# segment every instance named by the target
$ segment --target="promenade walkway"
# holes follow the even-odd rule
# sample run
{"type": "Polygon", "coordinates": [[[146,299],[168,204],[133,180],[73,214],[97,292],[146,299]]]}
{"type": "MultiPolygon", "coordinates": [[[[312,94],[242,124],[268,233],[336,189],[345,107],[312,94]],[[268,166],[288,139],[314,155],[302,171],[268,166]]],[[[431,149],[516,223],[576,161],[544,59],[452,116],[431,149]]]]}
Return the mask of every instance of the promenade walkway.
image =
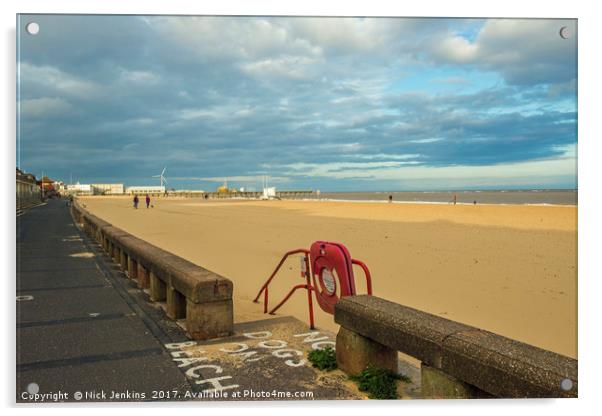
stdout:
{"type": "Polygon", "coordinates": [[[17,318],[16,326],[17,376],[17,401],[30,401],[22,393],[39,389],[39,393],[66,392],[72,401],[74,392],[122,392],[145,393],[147,400],[153,390],[190,389],[190,382],[173,361],[163,344],[187,340],[179,331],[169,331],[153,322],[153,316],[143,309],[128,295],[127,288],[120,282],[118,269],[98,254],[98,250],[74,225],[65,201],[51,200],[45,205],[29,210],[17,218],[17,318]]]}
{"type": "Polygon", "coordinates": [[[324,374],[313,369],[306,359],[308,350],[334,344],[334,334],[309,330],[305,324],[291,317],[282,317],[236,324],[233,337],[205,342],[191,342],[177,323],[167,318],[159,304],[148,302],[147,294],[136,288],[134,281],[126,278],[120,268],[109,259],[99,246],[76,227],[64,200],[51,200],[45,205],[34,208],[17,217],[16,401],[27,403],[48,393],[44,400],[76,401],[143,400],[213,400],[352,399],[362,397],[341,371],[324,374]]]}

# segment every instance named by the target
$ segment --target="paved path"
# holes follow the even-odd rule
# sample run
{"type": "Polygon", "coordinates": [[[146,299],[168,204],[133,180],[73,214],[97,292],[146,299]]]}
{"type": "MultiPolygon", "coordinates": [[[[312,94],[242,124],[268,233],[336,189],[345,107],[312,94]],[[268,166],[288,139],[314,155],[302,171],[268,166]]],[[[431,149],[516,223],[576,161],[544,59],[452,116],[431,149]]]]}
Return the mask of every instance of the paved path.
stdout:
{"type": "Polygon", "coordinates": [[[155,321],[152,310],[146,312],[128,293],[127,281],[119,276],[121,272],[103,256],[98,255],[98,250],[74,225],[65,201],[50,200],[47,205],[34,208],[17,217],[17,401],[30,401],[22,395],[31,383],[37,383],[40,393],[68,392],[68,400],[74,400],[73,394],[78,391],[132,392],[145,393],[145,400],[152,399],[152,390],[191,389],[190,382],[172,359],[163,344],[187,340],[178,328],[161,327],[161,319],[155,321]]]}
{"type": "Polygon", "coordinates": [[[17,218],[17,402],[29,402],[38,385],[39,393],[64,393],[58,399],[62,401],[75,401],[75,392],[82,392],[84,401],[129,400],[266,400],[356,399],[364,397],[340,370],[325,373],[311,367],[306,355],[313,349],[334,346],[335,335],[326,331],[310,331],[305,323],[291,317],[279,317],[235,324],[233,337],[203,342],[189,341],[179,323],[167,318],[161,304],[149,302],[147,294],[139,289],[104,252],[98,244],[90,239],[74,225],[65,201],[51,200],[45,205],[28,210],[17,218]],[[111,398],[113,391],[121,396],[111,398]]]}

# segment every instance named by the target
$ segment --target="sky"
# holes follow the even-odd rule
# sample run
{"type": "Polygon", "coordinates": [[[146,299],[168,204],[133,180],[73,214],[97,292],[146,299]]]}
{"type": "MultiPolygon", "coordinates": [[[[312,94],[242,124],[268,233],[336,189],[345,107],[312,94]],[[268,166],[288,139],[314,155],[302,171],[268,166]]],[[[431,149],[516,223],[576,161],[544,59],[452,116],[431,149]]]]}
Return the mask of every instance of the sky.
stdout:
{"type": "Polygon", "coordinates": [[[135,16],[20,15],[18,28],[17,71],[17,166],[26,171],[69,182],[159,185],[157,176],[165,166],[169,188],[214,190],[227,179],[230,186],[260,190],[264,174],[277,189],[319,189],[323,191],[392,191],[415,190],[577,188],[577,29],[575,20],[497,19],[135,16]],[[39,24],[39,34],[29,35],[24,28],[32,20],[39,24]],[[565,26],[570,36],[565,40],[558,32],[565,26]]]}

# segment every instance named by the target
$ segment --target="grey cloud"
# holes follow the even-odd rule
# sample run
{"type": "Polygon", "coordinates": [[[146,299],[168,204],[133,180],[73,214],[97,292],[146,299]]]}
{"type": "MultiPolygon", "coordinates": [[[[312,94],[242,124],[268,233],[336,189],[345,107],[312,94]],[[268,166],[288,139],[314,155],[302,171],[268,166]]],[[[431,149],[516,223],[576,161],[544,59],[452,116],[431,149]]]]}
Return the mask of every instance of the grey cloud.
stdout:
{"type": "MultiPolygon", "coordinates": [[[[398,155],[416,155],[406,161],[429,166],[492,164],[549,157],[560,154],[558,146],[575,142],[576,114],[551,108],[569,98],[575,86],[569,79],[549,87],[504,85],[467,94],[408,94],[390,89],[390,77],[418,61],[428,71],[433,55],[417,52],[431,38],[449,34],[454,25],[463,27],[463,21],[378,19],[297,19],[275,18],[239,19],[233,18],[40,16],[43,37],[21,37],[21,154],[25,169],[38,169],[52,162],[61,176],[73,170],[88,178],[113,176],[139,182],[154,174],[157,166],[167,165],[172,177],[254,176],[267,165],[282,178],[289,174],[284,166],[300,163],[356,162],[373,171],[365,156],[402,165],[398,155]],[[517,109],[528,103],[537,111],[525,115],[517,109]]],[[[533,61],[521,51],[518,58],[498,64],[505,77],[533,61]]],[[[482,32],[477,44],[499,46],[493,33],[482,32]]],[[[481,66],[490,71],[494,62],[484,59],[481,66]]],[[[539,57],[547,69],[549,52],[539,57]]],[[[563,79],[572,75],[558,65],[563,79]]],[[[448,66],[453,60],[438,56],[448,66]]]]}

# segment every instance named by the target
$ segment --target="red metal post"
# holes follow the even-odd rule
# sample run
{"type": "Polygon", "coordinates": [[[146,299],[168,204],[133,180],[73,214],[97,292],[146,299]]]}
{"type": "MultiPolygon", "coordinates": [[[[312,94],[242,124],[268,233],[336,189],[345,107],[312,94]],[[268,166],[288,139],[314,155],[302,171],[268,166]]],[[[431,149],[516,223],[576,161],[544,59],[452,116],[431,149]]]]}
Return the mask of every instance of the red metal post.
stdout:
{"type": "Polygon", "coordinates": [[[308,256],[306,254],[305,258],[306,268],[305,273],[307,289],[308,297],[309,321],[310,319],[310,329],[315,329],[314,320],[312,293],[313,288],[310,281],[310,269],[308,256]]]}
{"type": "Polygon", "coordinates": [[[267,313],[268,305],[268,287],[266,286],[264,294],[264,313],[267,313]]]}

